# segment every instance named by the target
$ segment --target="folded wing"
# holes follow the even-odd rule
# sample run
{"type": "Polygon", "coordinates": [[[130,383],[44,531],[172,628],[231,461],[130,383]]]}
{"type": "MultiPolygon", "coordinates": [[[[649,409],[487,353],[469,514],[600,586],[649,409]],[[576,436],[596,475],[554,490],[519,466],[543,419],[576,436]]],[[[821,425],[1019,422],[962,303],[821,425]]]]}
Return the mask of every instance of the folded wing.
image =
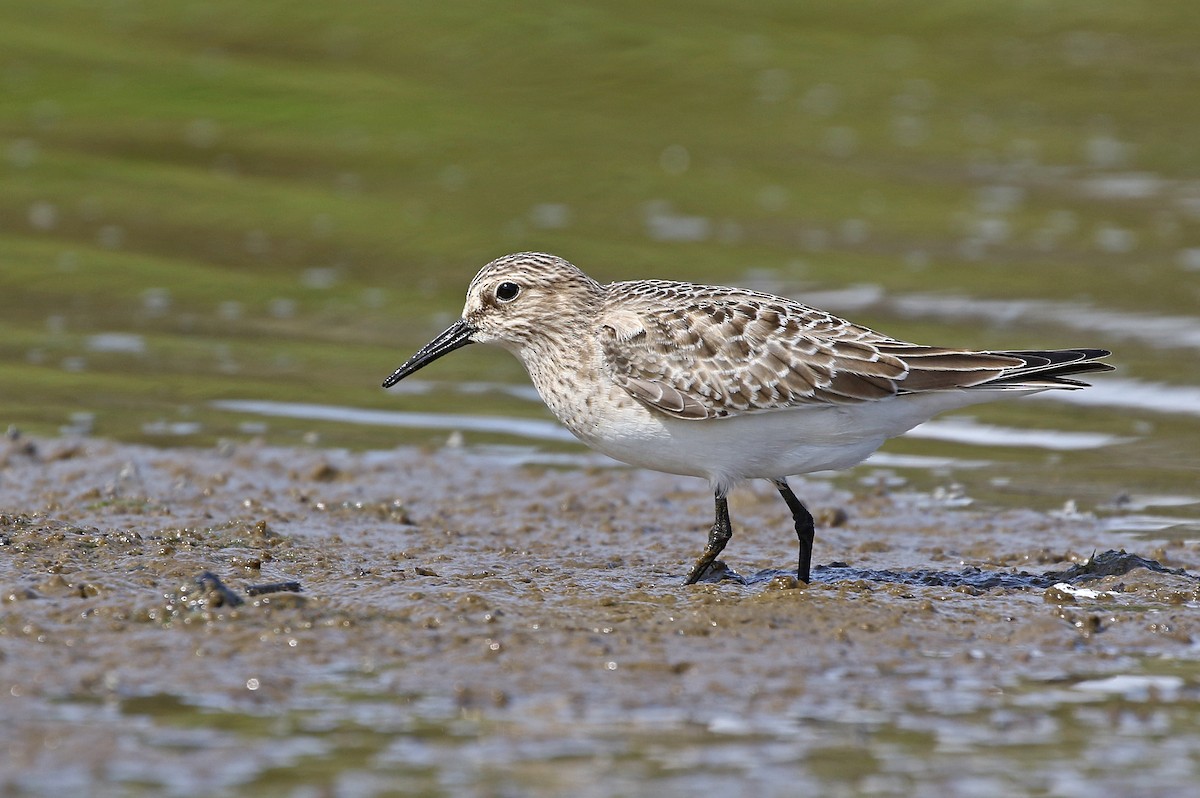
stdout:
{"type": "Polygon", "coordinates": [[[818,406],[876,401],[907,393],[978,388],[1013,390],[1084,387],[1071,376],[1112,369],[1095,360],[1109,353],[1099,349],[993,352],[977,352],[907,344],[794,301],[752,292],[658,281],[622,284],[620,305],[605,309],[597,330],[606,365],[615,383],[644,405],[681,419],[705,419],[809,405],[818,406]]]}

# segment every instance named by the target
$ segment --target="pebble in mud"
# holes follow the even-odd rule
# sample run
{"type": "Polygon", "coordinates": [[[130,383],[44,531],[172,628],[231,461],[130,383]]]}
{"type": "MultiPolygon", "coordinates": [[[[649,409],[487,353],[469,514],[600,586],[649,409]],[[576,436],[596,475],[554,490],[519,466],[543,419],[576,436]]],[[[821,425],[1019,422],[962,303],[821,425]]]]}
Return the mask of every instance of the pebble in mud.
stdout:
{"type": "Polygon", "coordinates": [[[818,528],[836,528],[845,525],[849,520],[849,514],[845,508],[839,506],[835,507],[825,507],[818,510],[814,515],[814,519],[815,523],[818,528]]]}
{"type": "Polygon", "coordinates": [[[1076,600],[1075,595],[1057,584],[1046,589],[1043,594],[1043,598],[1045,602],[1053,604],[1075,604],[1076,600]]]}

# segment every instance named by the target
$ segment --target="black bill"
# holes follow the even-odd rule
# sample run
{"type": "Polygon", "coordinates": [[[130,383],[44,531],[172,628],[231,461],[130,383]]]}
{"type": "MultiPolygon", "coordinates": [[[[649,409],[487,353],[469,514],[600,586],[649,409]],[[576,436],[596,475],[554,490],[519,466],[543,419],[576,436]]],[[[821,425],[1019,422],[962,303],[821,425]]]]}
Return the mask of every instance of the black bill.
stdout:
{"type": "Polygon", "coordinates": [[[460,319],[423,347],[388,377],[383,383],[383,388],[389,388],[404,378],[444,355],[467,344],[472,343],[471,336],[475,331],[465,320],[460,319]]]}

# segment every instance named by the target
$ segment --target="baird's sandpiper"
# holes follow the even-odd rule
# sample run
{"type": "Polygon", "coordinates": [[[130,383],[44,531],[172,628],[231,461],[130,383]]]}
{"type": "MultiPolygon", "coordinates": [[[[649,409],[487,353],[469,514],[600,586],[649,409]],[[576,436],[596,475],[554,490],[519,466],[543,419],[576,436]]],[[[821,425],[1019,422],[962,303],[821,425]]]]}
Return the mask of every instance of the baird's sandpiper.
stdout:
{"type": "Polygon", "coordinates": [[[706,547],[687,575],[688,585],[703,577],[733,535],[725,495],[739,481],[760,477],[773,483],[790,509],[799,541],[798,579],[809,582],[814,528],[813,517],[788,486],[786,476],[849,467],[868,457],[888,438],[902,434],[939,413],[990,400],[1047,390],[1085,388],[1075,375],[1112,370],[1097,360],[1111,353],[1094,348],[1035,351],[977,351],[919,345],[892,338],[790,299],[743,289],[658,280],[600,284],[564,259],[543,253],[518,253],[499,258],[483,267],[469,285],[462,317],[411,357],[383,382],[387,388],[438,358],[469,343],[493,343],[509,350],[523,363],[544,403],[575,436],[591,447],[628,464],[665,472],[707,478],[715,497],[716,516],[706,547]]]}

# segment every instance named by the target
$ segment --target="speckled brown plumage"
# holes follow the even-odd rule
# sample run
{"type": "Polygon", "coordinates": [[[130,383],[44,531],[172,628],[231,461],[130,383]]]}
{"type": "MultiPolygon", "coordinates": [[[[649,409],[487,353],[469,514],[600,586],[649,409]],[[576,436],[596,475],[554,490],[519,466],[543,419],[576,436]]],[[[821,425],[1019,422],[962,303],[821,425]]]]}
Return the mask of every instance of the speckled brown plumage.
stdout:
{"type": "Polygon", "coordinates": [[[798,575],[807,582],[813,520],[788,488],[785,476],[847,467],[865,458],[885,441],[944,411],[1007,395],[1086,387],[1074,376],[1112,369],[1097,360],[1110,353],[1092,348],[1037,351],[977,351],[919,345],[901,341],[787,298],[741,289],[657,280],[600,284],[566,261],[543,253],[516,253],[486,264],[470,284],[462,318],[406,362],[385,383],[386,387],[466,342],[494,343],[512,351],[524,365],[545,404],[581,441],[620,460],[653,469],[708,478],[717,500],[717,516],[707,549],[687,578],[692,583],[705,574],[731,533],[724,496],[733,484],[752,477],[771,480],[791,508],[802,547],[798,575]]]}
{"type": "Polygon", "coordinates": [[[1072,372],[1108,370],[1104,364],[1087,364],[1106,353],[1101,350],[1072,350],[1060,352],[980,352],[921,346],[902,342],[789,299],[745,290],[655,280],[612,284],[604,288],[605,301],[597,316],[601,347],[615,382],[639,401],[678,418],[701,419],[819,404],[874,401],[905,393],[969,388],[1028,376],[1044,387],[1080,387],[1054,377],[1048,366],[1071,366],[1072,372]],[[617,325],[606,322],[608,316],[620,316],[624,321],[617,325]]]}

